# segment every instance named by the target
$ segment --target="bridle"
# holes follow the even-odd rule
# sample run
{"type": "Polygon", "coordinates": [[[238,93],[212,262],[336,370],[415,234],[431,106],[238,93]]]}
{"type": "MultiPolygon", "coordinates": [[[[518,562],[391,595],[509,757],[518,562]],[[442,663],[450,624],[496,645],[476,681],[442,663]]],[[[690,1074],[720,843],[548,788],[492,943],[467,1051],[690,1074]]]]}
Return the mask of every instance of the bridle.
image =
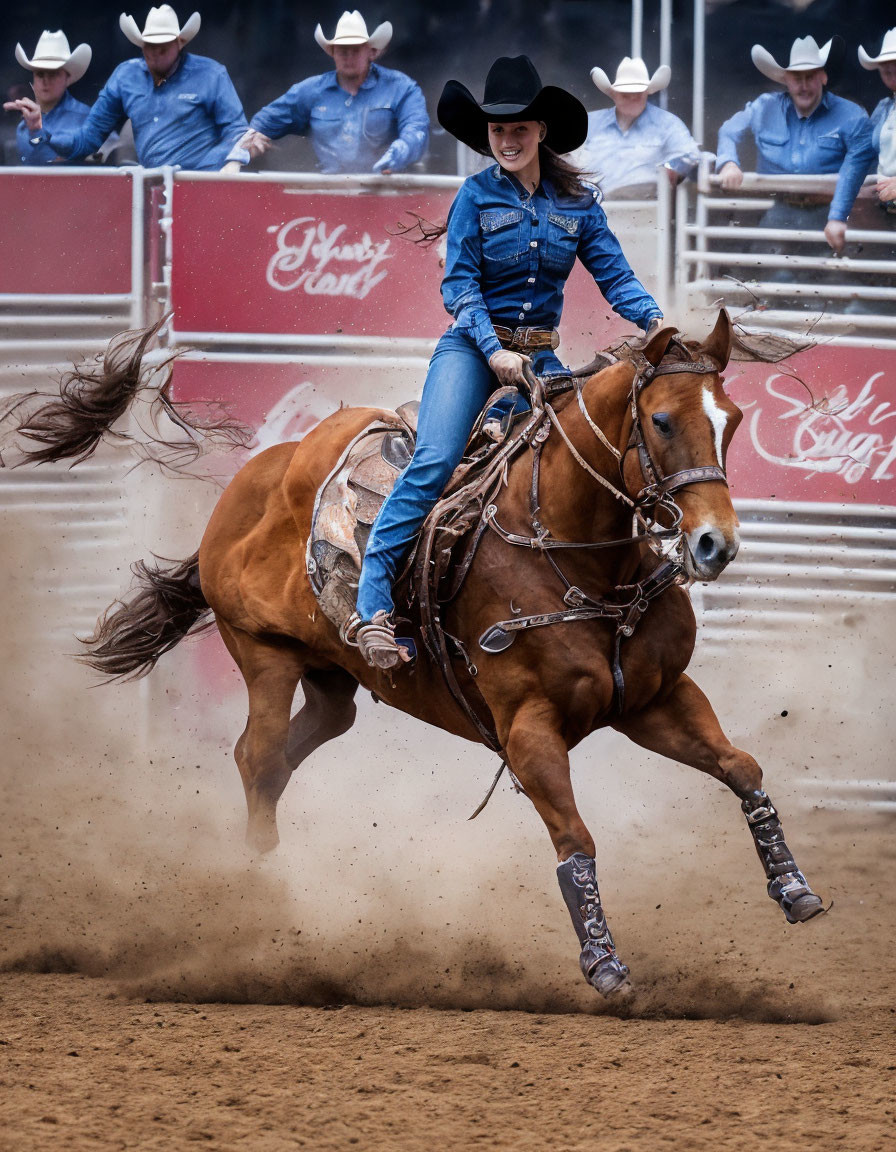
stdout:
{"type": "Polygon", "coordinates": [[[680,528],[683,513],[671,496],[685,486],[706,481],[720,481],[728,486],[727,476],[722,466],[706,465],[682,470],[667,476],[663,474],[651,455],[644,433],[638,405],[641,394],[657,376],[676,374],[717,374],[719,366],[708,357],[653,366],[639,351],[631,359],[635,370],[628,401],[632,418],[632,428],[625,449],[621,452],[607,437],[586,408],[581,380],[573,379],[577,405],[593,434],[617,461],[622,486],[618,487],[590,465],[577,449],[563,427],[554,408],[545,397],[542,381],[526,368],[533,410],[542,410],[547,419],[531,438],[533,450],[532,484],[530,490],[530,518],[535,535],[527,537],[504,530],[497,521],[497,507],[492,503],[485,509],[484,518],[492,529],[508,543],[542,550],[565,549],[600,549],[630,544],[643,538],[663,544],[662,552],[680,551],[683,535],[680,528]],[[637,533],[620,539],[596,542],[573,542],[556,540],[538,519],[541,450],[552,428],[557,430],[577,464],[616,498],[631,509],[637,533]],[[631,450],[636,450],[645,484],[633,499],[624,489],[623,471],[625,458],[631,450]],[[659,513],[668,518],[665,524],[658,523],[659,513]]]}
{"type": "MultiPolygon", "coordinates": [[[[640,505],[655,496],[659,498],[670,495],[685,486],[706,481],[721,481],[727,486],[727,476],[722,466],[708,465],[685,469],[668,476],[662,476],[651,456],[645,439],[638,406],[640,395],[657,376],[680,373],[693,374],[717,374],[720,367],[710,358],[705,356],[689,361],[674,361],[654,367],[639,352],[630,398],[632,421],[632,430],[626,451],[633,447],[637,449],[643,476],[648,482],[638,495],[635,502],[640,505]]],[[[586,411],[581,395],[581,389],[577,389],[580,407],[586,411]]],[[[683,348],[679,340],[673,342],[683,348]]]]}

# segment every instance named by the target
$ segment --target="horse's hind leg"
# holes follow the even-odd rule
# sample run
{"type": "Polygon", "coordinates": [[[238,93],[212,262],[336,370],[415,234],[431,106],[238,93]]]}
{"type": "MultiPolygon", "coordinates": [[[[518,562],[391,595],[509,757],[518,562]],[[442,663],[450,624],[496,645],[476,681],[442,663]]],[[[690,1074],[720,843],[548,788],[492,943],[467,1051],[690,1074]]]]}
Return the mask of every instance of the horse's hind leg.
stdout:
{"type": "Polygon", "coordinates": [[[234,753],[243,783],[248,809],[247,842],[254,851],[263,852],[271,851],[279,841],[276,822],[276,805],[293,771],[287,753],[290,730],[290,712],[297,685],[305,670],[306,654],[300,645],[286,641],[275,643],[262,641],[219,620],[218,626],[226,645],[239,666],[248,690],[249,710],[247,724],[235,747],[234,753]]]}
{"type": "Polygon", "coordinates": [[[357,710],[354,699],[359,684],[350,674],[338,668],[327,671],[310,670],[302,677],[301,684],[305,698],[304,705],[293,718],[290,724],[286,755],[291,770],[295,769],[317,748],[352,728],[357,710]]]}
{"type": "Polygon", "coordinates": [[[509,764],[545,823],[560,861],[557,871],[559,884],[581,946],[580,965],[587,981],[606,997],[625,985],[629,970],[619,959],[601,904],[597,880],[594,842],[577,809],[571,783],[567,746],[561,734],[559,719],[547,705],[539,703],[519,710],[514,717],[505,745],[509,764]]]}
{"type": "Polygon", "coordinates": [[[768,881],[768,893],[782,908],[788,921],[793,923],[806,921],[824,910],[822,901],[811,889],[785,842],[778,814],[762,787],[762,771],[752,756],[734,747],[725,735],[706,696],[688,676],[684,675],[665,700],[624,718],[615,728],[643,747],[704,771],[726,784],[739,798],[768,881]]]}

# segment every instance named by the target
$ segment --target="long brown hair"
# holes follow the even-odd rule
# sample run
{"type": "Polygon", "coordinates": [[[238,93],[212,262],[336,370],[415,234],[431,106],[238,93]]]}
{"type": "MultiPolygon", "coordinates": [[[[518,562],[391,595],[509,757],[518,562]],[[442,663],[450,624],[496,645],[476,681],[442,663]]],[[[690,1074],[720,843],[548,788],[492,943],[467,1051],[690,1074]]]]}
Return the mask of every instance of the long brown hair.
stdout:
{"type": "Polygon", "coordinates": [[[565,198],[576,198],[591,194],[583,181],[591,175],[582,171],[567,159],[541,143],[539,149],[540,174],[543,181],[546,177],[557,191],[565,198]]]}

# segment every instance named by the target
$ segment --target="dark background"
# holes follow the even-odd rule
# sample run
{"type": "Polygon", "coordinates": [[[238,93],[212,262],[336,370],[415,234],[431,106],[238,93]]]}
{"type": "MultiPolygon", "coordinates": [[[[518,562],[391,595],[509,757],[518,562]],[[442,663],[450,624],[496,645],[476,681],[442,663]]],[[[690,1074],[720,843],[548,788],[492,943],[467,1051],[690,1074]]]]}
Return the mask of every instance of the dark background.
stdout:
{"type": "MultiPolygon", "coordinates": [[[[392,4],[377,0],[360,6],[369,30],[389,18],[395,31],[381,63],[408,73],[424,90],[432,120],[441,88],[448,78],[460,79],[480,98],[487,66],[498,56],[525,53],[533,59],[544,82],[562,85],[583,100],[588,110],[609,105],[590,80],[590,69],[598,64],[613,77],[617,63],[630,49],[631,4],[625,0],[442,0],[405,0],[392,4]]],[[[816,0],[801,12],[775,0],[736,0],[732,3],[707,5],[705,146],[713,151],[720,122],[757,93],[774,88],[752,65],[748,51],[757,40],[785,64],[793,38],[812,33],[820,44],[837,32],[847,41],[847,53],[840,76],[832,79],[831,89],[871,109],[886,92],[877,74],[860,68],[856,53],[859,43],[875,56],[885,30],[896,23],[894,0],[816,0]]],[[[328,70],[333,64],[312,37],[318,21],[330,37],[341,12],[358,0],[290,1],[221,0],[199,8],[203,24],[190,49],[226,64],[248,117],[300,79],[328,70]]],[[[30,57],[42,30],[63,28],[72,47],[84,40],[93,47],[93,60],[85,76],[73,88],[73,95],[90,104],[117,63],[137,52],[117,27],[120,8],[104,0],[21,0],[3,22],[0,38],[0,88],[4,92],[30,80],[13,55],[18,40],[30,57]]],[[[672,76],[668,107],[690,124],[693,0],[676,0],[674,6],[672,76]]],[[[284,141],[270,158],[270,168],[313,168],[313,154],[305,141],[284,141]]],[[[659,51],[659,0],[645,0],[644,55],[651,72],[657,66],[659,51]]],[[[455,143],[434,123],[428,171],[454,171],[455,143]]],[[[142,0],[140,7],[126,6],[141,28],[151,3],[142,0]]],[[[13,133],[18,116],[4,113],[3,136],[13,133]]],[[[183,24],[194,8],[181,0],[174,6],[183,24]]]]}

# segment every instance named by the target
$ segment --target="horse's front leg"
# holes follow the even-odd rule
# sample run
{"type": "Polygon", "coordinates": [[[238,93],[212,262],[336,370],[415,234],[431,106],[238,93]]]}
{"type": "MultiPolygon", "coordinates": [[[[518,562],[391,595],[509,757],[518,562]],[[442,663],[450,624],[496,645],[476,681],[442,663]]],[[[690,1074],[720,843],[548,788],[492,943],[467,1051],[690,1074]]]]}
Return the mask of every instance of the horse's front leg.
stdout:
{"type": "Polygon", "coordinates": [[[626,982],[629,970],[618,958],[600,900],[597,880],[594,842],[576,807],[571,783],[567,746],[562,736],[559,718],[545,703],[521,708],[514,717],[505,746],[509,765],[546,825],[560,862],[557,870],[559,885],[581,945],[580,964],[586,980],[605,996],[611,995],[626,982]]]}
{"type": "Polygon", "coordinates": [[[804,922],[824,911],[823,902],[811,889],[786,843],[778,815],[762,785],[762,771],[753,757],[734,747],[725,735],[706,696],[687,675],[682,675],[672,692],[662,703],[654,704],[612,725],[618,730],[643,747],[704,771],[727,785],[740,799],[758,854],[766,873],[768,894],[780,905],[790,923],[804,922]]]}

